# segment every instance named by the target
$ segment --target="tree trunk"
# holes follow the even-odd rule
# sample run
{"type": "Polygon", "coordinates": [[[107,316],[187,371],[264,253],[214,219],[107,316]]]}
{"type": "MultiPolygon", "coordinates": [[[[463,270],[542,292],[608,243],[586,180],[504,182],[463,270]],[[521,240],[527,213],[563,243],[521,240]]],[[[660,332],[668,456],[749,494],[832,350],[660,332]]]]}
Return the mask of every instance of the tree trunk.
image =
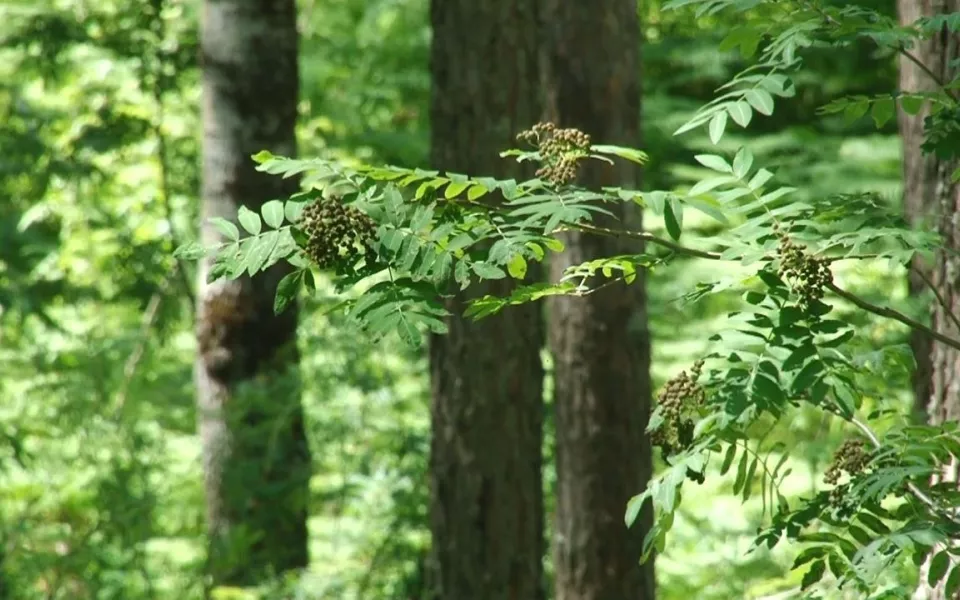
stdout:
{"type": "MultiPolygon", "coordinates": [[[[436,593],[442,600],[536,600],[544,597],[542,574],[543,553],[542,438],[543,415],[541,350],[543,333],[539,306],[525,305],[476,322],[461,317],[467,295],[458,293],[448,304],[454,315],[449,320],[449,334],[431,338],[430,365],[432,382],[431,515],[436,593]]],[[[501,150],[515,146],[514,135],[533,124],[541,113],[537,36],[539,0],[432,0],[432,161],[434,168],[470,174],[515,177],[521,175],[514,162],[497,157],[501,150]]],[[[500,281],[471,286],[469,295],[508,293],[510,283],[500,281]]]]}
{"type": "MultiPolygon", "coordinates": [[[[923,126],[924,120],[930,113],[926,105],[918,115],[911,115],[899,108],[898,119],[903,146],[904,210],[907,220],[915,229],[936,227],[937,204],[935,194],[939,162],[936,157],[922,153],[921,148],[924,139],[923,126]]],[[[917,365],[913,378],[915,412],[922,420],[926,413],[926,405],[931,393],[931,339],[920,332],[912,332],[910,342],[917,365]]],[[[905,92],[928,92],[936,90],[937,84],[920,66],[905,56],[900,55],[899,89],[905,92]]],[[[946,67],[946,38],[938,37],[919,44],[910,50],[911,54],[935,73],[944,75],[946,67]]],[[[898,0],[899,23],[907,27],[924,15],[929,15],[946,8],[948,3],[940,0],[898,0]]],[[[924,279],[929,280],[932,267],[918,257],[912,263],[908,284],[911,295],[921,295],[927,287],[924,279]]]]}
{"type": "MultiPolygon", "coordinates": [[[[614,285],[584,298],[558,298],[550,304],[550,347],[554,357],[558,487],[555,548],[556,594],[557,600],[646,600],[654,598],[653,562],[639,566],[644,531],[651,525],[649,512],[629,531],[623,523],[628,498],[642,491],[651,474],[651,447],[644,432],[650,408],[649,351],[643,272],[632,286],[614,285]]],[[[575,127],[589,134],[595,142],[637,146],[639,142],[639,27],[635,0],[597,0],[590,2],[547,1],[549,114],[558,127],[575,127]]],[[[623,252],[640,252],[642,247],[628,246],[612,238],[570,233],[565,236],[566,253],[552,263],[553,280],[558,280],[566,266],[623,252]]],[[[590,187],[611,186],[636,187],[638,171],[621,160],[617,167],[589,160],[580,182],[590,187]]],[[[619,210],[628,227],[638,227],[639,215],[620,204],[619,210]]]]}
{"type": "MultiPolygon", "coordinates": [[[[308,561],[306,516],[310,462],[297,377],[296,307],[274,317],[272,308],[276,285],[290,267],[279,265],[251,279],[205,283],[211,264],[204,260],[200,270],[201,284],[196,331],[199,353],[195,368],[210,542],[208,562],[211,585],[251,585],[279,572],[305,567],[308,561]]],[[[206,220],[214,216],[234,220],[241,204],[255,211],[267,200],[286,197],[297,190],[297,182],[257,172],[250,155],[264,149],[290,157],[296,153],[295,126],[299,88],[294,0],[205,0],[202,30],[203,126],[203,241],[207,244],[223,241],[206,220]]]]}
{"type": "MultiPolygon", "coordinates": [[[[916,116],[900,113],[900,124],[904,148],[905,207],[908,217],[918,226],[936,226],[943,239],[944,248],[960,252],[960,186],[951,183],[951,174],[957,165],[956,161],[947,161],[922,153],[924,112],[916,116]]],[[[960,352],[943,344],[925,340],[914,343],[918,367],[915,385],[918,407],[932,425],[960,418],[960,352]]],[[[938,253],[934,265],[915,265],[911,283],[912,290],[921,289],[925,285],[917,273],[924,273],[944,300],[946,307],[935,301],[931,305],[932,327],[937,331],[953,338],[960,336],[949,315],[960,315],[960,259],[946,250],[938,253]]],[[[909,51],[942,81],[950,81],[957,73],[949,64],[960,56],[960,36],[944,31],[909,51]]],[[[909,25],[921,17],[960,11],[960,0],[899,0],[900,23],[909,25]]],[[[901,59],[901,90],[918,91],[936,89],[936,83],[913,62],[905,57],[901,59]]],[[[918,600],[945,600],[945,590],[922,585],[913,597],[918,600]]],[[[956,456],[953,462],[938,479],[945,481],[957,481],[957,460],[956,456]]],[[[925,581],[928,565],[923,565],[921,581],[925,581]]]]}

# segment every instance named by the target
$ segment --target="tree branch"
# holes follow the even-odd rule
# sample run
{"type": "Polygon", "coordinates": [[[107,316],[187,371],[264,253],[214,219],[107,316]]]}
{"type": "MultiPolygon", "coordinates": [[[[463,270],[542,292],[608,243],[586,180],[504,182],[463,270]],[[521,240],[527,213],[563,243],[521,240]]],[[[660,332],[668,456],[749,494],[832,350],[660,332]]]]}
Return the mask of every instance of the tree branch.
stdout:
{"type": "Polygon", "coordinates": [[[882,317],[890,318],[898,321],[912,328],[923,332],[935,339],[955,349],[960,350],[960,341],[954,339],[939,333],[927,326],[893,309],[872,304],[839,287],[833,283],[829,283],[826,287],[835,294],[849,301],[862,309],[882,317]]]}
{"type": "Polygon", "coordinates": [[[929,77],[952,99],[957,100],[957,98],[951,90],[947,88],[947,83],[901,44],[897,47],[898,52],[914,64],[925,74],[929,77]]]}
{"type": "Polygon", "coordinates": [[[655,236],[645,232],[639,232],[606,228],[582,223],[571,225],[567,225],[568,229],[589,233],[614,237],[623,237],[642,240],[668,248],[678,253],[711,260],[722,260],[722,256],[718,253],[689,248],[666,239],[655,236]]]}
{"type": "Polygon", "coordinates": [[[942,296],[937,288],[922,269],[918,268],[913,270],[933,292],[937,300],[944,309],[958,331],[960,331],[960,320],[953,311],[951,307],[942,296]]]}

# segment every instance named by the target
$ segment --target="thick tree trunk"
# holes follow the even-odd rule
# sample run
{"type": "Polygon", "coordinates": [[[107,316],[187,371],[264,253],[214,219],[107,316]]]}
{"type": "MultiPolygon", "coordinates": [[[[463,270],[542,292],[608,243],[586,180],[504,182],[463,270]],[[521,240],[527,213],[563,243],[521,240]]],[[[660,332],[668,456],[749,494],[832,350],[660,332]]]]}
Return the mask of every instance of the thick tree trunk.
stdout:
{"type": "MultiPolygon", "coordinates": [[[[960,252],[960,186],[951,183],[951,174],[957,165],[955,161],[945,161],[923,153],[920,146],[924,139],[923,120],[927,113],[911,116],[900,112],[900,125],[903,142],[905,193],[904,200],[907,216],[918,227],[937,227],[946,249],[960,252]]],[[[960,352],[939,343],[915,337],[913,343],[918,367],[915,379],[916,404],[919,411],[933,424],[960,419],[960,352]]],[[[926,286],[918,273],[924,273],[935,287],[947,306],[934,301],[931,307],[933,329],[954,338],[960,335],[949,314],[960,315],[960,259],[946,251],[940,251],[933,266],[915,264],[911,280],[911,291],[921,290],[926,286]]],[[[960,37],[945,30],[910,51],[912,55],[943,81],[950,81],[956,73],[950,62],[960,57],[960,37]]],[[[901,24],[909,25],[921,17],[960,11],[960,0],[899,0],[898,5],[901,24]]],[[[908,92],[936,89],[933,79],[911,60],[903,56],[900,66],[901,89],[908,92]]],[[[918,600],[946,600],[944,590],[920,586],[914,597],[918,600]]],[[[939,479],[945,481],[957,481],[957,460],[955,456],[954,464],[949,466],[939,479]]],[[[925,581],[927,568],[926,564],[921,571],[925,581]]]]}
{"type": "MultiPolygon", "coordinates": [[[[278,266],[251,279],[205,283],[210,264],[203,261],[196,333],[200,352],[195,366],[208,514],[210,583],[214,585],[251,585],[272,574],[308,565],[306,515],[310,462],[297,377],[296,308],[275,317],[272,310],[275,288],[288,266],[278,266]]],[[[222,241],[206,220],[214,216],[234,220],[241,204],[255,211],[267,200],[286,197],[297,190],[296,182],[256,172],[250,155],[264,149],[290,157],[296,153],[295,126],[299,88],[294,0],[205,0],[202,30],[203,108],[203,241],[208,244],[222,241]]]]}
{"type": "MultiPolygon", "coordinates": [[[[543,332],[539,306],[529,304],[477,322],[461,318],[465,296],[459,293],[449,304],[454,316],[449,321],[449,334],[431,338],[430,358],[432,383],[431,515],[437,595],[444,600],[536,600],[543,597],[542,560],[544,552],[541,442],[543,417],[541,352],[543,332]]],[[[498,158],[498,152],[515,144],[514,135],[537,120],[541,112],[537,38],[539,0],[432,0],[432,163],[435,168],[457,172],[508,177],[520,175],[513,162],[498,158]]],[[[471,286],[469,294],[506,293],[509,283],[497,282],[471,286]]]]}
{"type": "MultiPolygon", "coordinates": [[[[643,490],[651,474],[651,448],[644,432],[650,408],[649,350],[644,289],[642,274],[632,286],[615,285],[582,299],[560,298],[550,304],[550,347],[554,356],[558,487],[555,551],[556,593],[557,600],[646,600],[654,598],[653,562],[639,566],[643,534],[650,524],[649,513],[628,531],[623,520],[628,499],[643,490]]],[[[595,0],[591,2],[547,1],[546,26],[549,32],[547,69],[549,116],[559,127],[577,127],[598,142],[635,146],[639,145],[639,24],[634,0],[595,0]]],[[[636,245],[629,248],[615,239],[571,233],[565,237],[566,253],[552,263],[553,280],[557,280],[566,266],[618,253],[641,251],[636,245]]],[[[612,166],[590,160],[580,181],[589,186],[636,186],[639,174],[629,165],[612,166]]],[[[619,215],[633,227],[638,226],[639,216],[621,205],[619,215]]]]}

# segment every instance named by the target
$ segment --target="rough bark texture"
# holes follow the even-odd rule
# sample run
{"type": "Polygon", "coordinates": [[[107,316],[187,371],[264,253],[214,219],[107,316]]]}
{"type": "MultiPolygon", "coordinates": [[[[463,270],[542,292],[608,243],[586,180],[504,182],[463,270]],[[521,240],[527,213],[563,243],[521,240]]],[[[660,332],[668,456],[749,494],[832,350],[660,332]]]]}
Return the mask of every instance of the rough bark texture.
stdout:
{"type": "MultiPolygon", "coordinates": [[[[945,248],[960,250],[960,187],[949,181],[956,164],[922,153],[924,113],[913,117],[900,113],[900,124],[904,147],[905,207],[908,216],[919,226],[936,227],[942,236],[945,248]]],[[[960,352],[939,343],[924,340],[913,342],[919,367],[915,386],[918,407],[932,424],[960,419],[960,352]]],[[[934,265],[915,265],[914,269],[923,269],[953,314],[960,315],[960,259],[946,252],[939,252],[934,265]]],[[[960,56],[960,36],[950,34],[945,30],[910,52],[942,80],[949,81],[956,73],[950,71],[949,63],[960,56]]],[[[908,25],[923,16],[960,11],[960,0],[899,0],[900,22],[908,25]]],[[[901,61],[901,88],[907,91],[934,89],[930,77],[911,61],[903,57],[901,61]]],[[[960,337],[945,307],[935,300],[931,307],[933,329],[954,338],[960,337]]],[[[914,596],[916,600],[946,600],[943,589],[931,589],[922,585],[914,596]]],[[[957,460],[941,475],[940,480],[957,481],[957,460]]],[[[923,289],[924,283],[915,273],[910,283],[913,289],[923,289]]],[[[925,580],[927,568],[925,564],[921,580],[925,580]]]]}
{"type": "MultiPolygon", "coordinates": [[[[550,304],[550,346],[554,357],[558,488],[555,552],[556,594],[557,600],[605,600],[650,599],[655,596],[652,562],[639,566],[643,536],[650,523],[649,512],[630,531],[625,528],[623,519],[628,498],[642,491],[651,473],[651,449],[644,431],[650,413],[649,340],[647,327],[643,275],[631,286],[612,286],[585,298],[559,298],[550,304]]],[[[595,0],[591,2],[546,1],[547,59],[548,114],[559,127],[576,127],[591,135],[594,142],[635,146],[639,146],[639,24],[634,0],[595,0]]],[[[553,281],[569,265],[618,253],[641,251],[636,245],[629,247],[614,239],[572,233],[565,236],[566,253],[552,262],[553,281]]],[[[621,161],[616,168],[597,161],[590,161],[580,181],[589,186],[636,186],[637,170],[621,161]]],[[[621,204],[621,217],[637,228],[640,214],[629,214],[621,204]]]]}
{"type": "MultiPolygon", "coordinates": [[[[899,108],[898,119],[903,145],[904,209],[907,220],[916,228],[936,228],[937,210],[936,190],[938,177],[939,162],[934,156],[925,154],[920,150],[924,139],[923,120],[929,113],[926,105],[921,113],[913,116],[899,108]]],[[[917,364],[913,379],[916,412],[922,419],[926,413],[925,406],[930,396],[931,370],[930,354],[932,349],[930,337],[916,331],[911,337],[911,345],[917,364]]],[[[910,50],[911,54],[940,77],[947,76],[947,36],[939,36],[922,43],[910,50]]],[[[900,90],[911,92],[934,91],[937,87],[936,82],[913,61],[905,56],[900,56],[900,90]]],[[[948,10],[951,0],[897,0],[900,24],[910,25],[922,16],[948,10]]],[[[910,294],[921,294],[927,287],[923,277],[930,278],[932,266],[917,258],[913,262],[909,280],[910,294]]]]}
{"type": "MultiPolygon", "coordinates": [[[[454,315],[449,321],[449,334],[432,338],[430,353],[432,385],[431,517],[437,593],[444,600],[536,600],[543,597],[542,560],[544,552],[541,443],[543,418],[541,349],[543,333],[539,306],[527,305],[475,323],[454,315]]],[[[514,135],[536,122],[541,112],[537,37],[539,0],[432,0],[432,163],[435,168],[470,174],[516,177],[520,174],[512,162],[499,158],[498,152],[515,144],[514,135]]],[[[498,282],[472,286],[469,294],[506,293],[508,283],[498,282]]],[[[455,315],[462,314],[464,295],[458,294],[448,305],[455,315]]]]}
{"type": "MultiPolygon", "coordinates": [[[[296,308],[274,317],[272,306],[277,283],[289,267],[281,265],[253,278],[204,284],[211,264],[202,262],[196,335],[200,352],[195,367],[210,541],[209,566],[212,585],[251,585],[267,575],[308,565],[306,511],[310,463],[297,378],[296,308]]],[[[294,130],[299,89],[294,0],[205,0],[202,30],[203,107],[203,240],[207,244],[222,241],[206,219],[217,216],[234,220],[241,204],[255,211],[266,201],[296,192],[296,182],[256,172],[250,156],[263,149],[291,157],[297,149],[294,130]]]]}

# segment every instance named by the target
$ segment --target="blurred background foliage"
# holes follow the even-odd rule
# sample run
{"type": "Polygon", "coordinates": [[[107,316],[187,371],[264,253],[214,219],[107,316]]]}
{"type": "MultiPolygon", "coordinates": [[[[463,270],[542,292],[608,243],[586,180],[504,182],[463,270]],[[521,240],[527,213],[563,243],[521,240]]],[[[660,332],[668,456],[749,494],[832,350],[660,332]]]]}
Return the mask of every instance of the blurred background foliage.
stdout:
{"type": "MultiPolygon", "coordinates": [[[[0,586],[13,598],[200,598],[203,543],[203,497],[192,389],[192,272],[171,259],[172,249],[195,234],[199,200],[197,3],[182,0],[5,0],[0,3],[0,524],[0,586]]],[[[299,598],[416,599],[427,545],[428,384],[424,356],[389,341],[374,346],[347,329],[322,295],[305,308],[301,337],[309,432],[316,462],[311,513],[312,569],[297,585],[299,598]]],[[[302,154],[418,166],[428,159],[429,28],[427,0],[301,0],[302,154]]],[[[723,151],[748,143],[760,163],[812,199],[839,192],[876,191],[893,206],[900,202],[900,146],[893,121],[878,133],[867,117],[851,125],[815,109],[842,94],[874,94],[896,88],[896,60],[865,45],[853,53],[813,48],[796,80],[799,94],[745,131],[724,137],[723,151]]],[[[746,63],[737,50],[717,51],[728,25],[720,17],[695,21],[686,13],[662,12],[660,2],[647,0],[639,8],[643,25],[643,147],[653,159],[644,176],[647,190],[689,185],[705,174],[691,158],[710,144],[702,133],[673,137],[673,131],[746,63]]],[[[657,559],[660,598],[762,598],[799,583],[787,551],[747,551],[762,515],[759,497],[742,505],[723,478],[712,478],[689,493],[664,555],[657,559]]],[[[659,385],[704,353],[707,333],[719,327],[735,299],[719,294],[689,306],[678,300],[698,282],[717,278],[712,266],[690,259],[653,272],[649,280],[654,382],[659,385]]],[[[756,431],[766,447],[789,453],[792,472],[783,491],[793,497],[810,494],[841,436],[815,414],[801,410],[780,429],[756,431]]],[[[844,283],[869,299],[906,296],[904,272],[882,266],[841,272],[844,283]]],[[[908,414],[908,372],[878,364],[873,399],[908,414]]],[[[904,343],[903,329],[866,320],[859,325],[878,343],[904,343]]],[[[916,574],[897,572],[890,582],[909,587],[916,574]]],[[[893,16],[893,1],[873,0],[873,7],[893,16]]],[[[705,219],[687,226],[715,227],[705,219]]]]}

